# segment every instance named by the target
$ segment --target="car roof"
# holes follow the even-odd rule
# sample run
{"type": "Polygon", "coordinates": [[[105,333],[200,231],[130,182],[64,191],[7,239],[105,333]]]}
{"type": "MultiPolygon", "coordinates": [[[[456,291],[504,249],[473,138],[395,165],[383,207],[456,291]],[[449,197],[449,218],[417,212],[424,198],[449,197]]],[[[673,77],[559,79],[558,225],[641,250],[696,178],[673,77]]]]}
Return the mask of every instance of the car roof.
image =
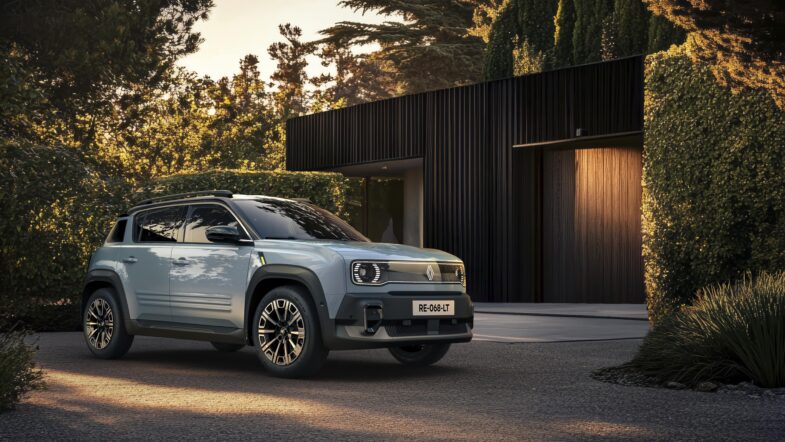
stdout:
{"type": "Polygon", "coordinates": [[[169,195],[146,199],[141,201],[127,211],[128,215],[145,209],[162,207],[174,204],[193,203],[216,201],[231,203],[231,201],[246,200],[272,200],[310,203],[309,199],[299,198],[284,198],[265,195],[237,194],[230,191],[221,190],[219,191],[202,191],[169,195]]]}

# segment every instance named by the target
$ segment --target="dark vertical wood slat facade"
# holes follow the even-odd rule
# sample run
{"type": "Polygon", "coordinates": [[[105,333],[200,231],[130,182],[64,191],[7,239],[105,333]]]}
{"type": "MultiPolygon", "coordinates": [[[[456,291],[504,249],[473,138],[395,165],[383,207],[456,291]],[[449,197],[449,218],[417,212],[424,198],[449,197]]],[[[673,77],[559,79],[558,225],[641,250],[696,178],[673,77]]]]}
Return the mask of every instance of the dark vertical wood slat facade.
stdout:
{"type": "Polygon", "coordinates": [[[543,254],[548,253],[540,233],[548,221],[542,193],[544,160],[541,152],[530,152],[513,149],[513,145],[571,139],[579,127],[593,136],[643,131],[643,57],[624,59],[396,98],[292,119],[287,122],[287,169],[292,170],[327,170],[370,162],[423,158],[425,246],[441,248],[462,258],[467,264],[469,291],[475,300],[507,302],[542,300],[543,254]]]}

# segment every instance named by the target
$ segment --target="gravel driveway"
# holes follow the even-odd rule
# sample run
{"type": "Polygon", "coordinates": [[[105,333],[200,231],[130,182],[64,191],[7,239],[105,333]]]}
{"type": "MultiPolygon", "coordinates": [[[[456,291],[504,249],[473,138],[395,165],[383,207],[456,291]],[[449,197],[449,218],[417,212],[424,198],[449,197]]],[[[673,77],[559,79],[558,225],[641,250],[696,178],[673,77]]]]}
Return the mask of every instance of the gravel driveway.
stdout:
{"type": "Polygon", "coordinates": [[[426,370],[408,370],[395,363],[386,351],[334,352],[320,376],[307,380],[279,380],[265,375],[250,348],[234,354],[216,353],[208,343],[138,337],[126,358],[115,362],[92,359],[78,333],[41,334],[39,357],[50,389],[30,395],[15,411],[0,415],[0,439],[118,439],[151,440],[222,439],[430,439],[509,440],[576,439],[781,440],[785,432],[785,400],[755,399],[741,396],[616,386],[595,381],[588,376],[591,370],[629,360],[640,340],[569,343],[516,343],[475,342],[455,346],[441,364],[426,370]]]}

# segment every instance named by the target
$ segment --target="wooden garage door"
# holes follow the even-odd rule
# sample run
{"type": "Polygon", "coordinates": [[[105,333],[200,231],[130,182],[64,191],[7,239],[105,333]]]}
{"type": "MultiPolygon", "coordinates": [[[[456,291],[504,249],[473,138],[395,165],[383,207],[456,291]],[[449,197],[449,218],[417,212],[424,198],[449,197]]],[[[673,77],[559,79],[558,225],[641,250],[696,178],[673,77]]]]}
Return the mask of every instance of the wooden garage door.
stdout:
{"type": "Polygon", "coordinates": [[[542,183],[542,301],[547,302],[630,303],[644,303],[643,270],[641,250],[641,150],[637,148],[624,148],[614,147],[544,152],[543,156],[542,183]]]}

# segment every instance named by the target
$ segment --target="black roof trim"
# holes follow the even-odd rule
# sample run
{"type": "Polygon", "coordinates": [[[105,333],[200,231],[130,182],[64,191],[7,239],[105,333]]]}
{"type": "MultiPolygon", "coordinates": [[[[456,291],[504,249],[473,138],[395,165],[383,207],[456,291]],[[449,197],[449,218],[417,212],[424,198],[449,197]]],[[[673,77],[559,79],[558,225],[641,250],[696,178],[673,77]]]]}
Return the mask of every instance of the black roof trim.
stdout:
{"type": "Polygon", "coordinates": [[[204,191],[198,191],[174,194],[145,199],[137,203],[136,206],[151,204],[157,202],[203,196],[214,196],[231,198],[234,192],[227,190],[206,190],[204,191]]]}

